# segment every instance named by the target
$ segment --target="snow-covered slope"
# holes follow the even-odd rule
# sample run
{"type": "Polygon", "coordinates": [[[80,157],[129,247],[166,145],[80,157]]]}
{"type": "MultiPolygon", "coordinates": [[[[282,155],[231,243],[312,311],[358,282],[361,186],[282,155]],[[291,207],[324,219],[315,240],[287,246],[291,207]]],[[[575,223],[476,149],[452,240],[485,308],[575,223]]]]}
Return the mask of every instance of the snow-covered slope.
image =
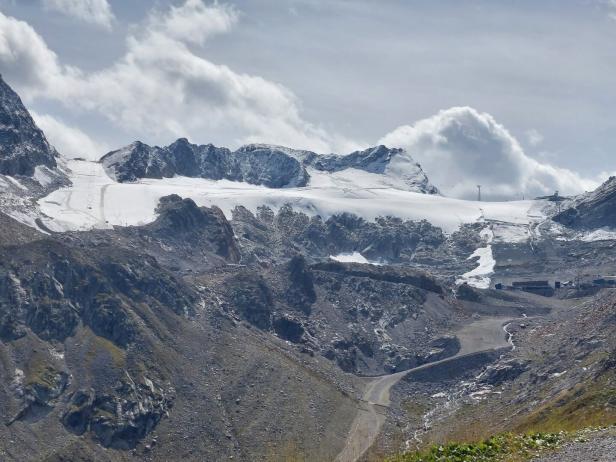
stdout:
{"type": "Polygon", "coordinates": [[[54,231],[76,230],[148,223],[154,221],[156,207],[161,197],[173,194],[194,199],[199,205],[218,205],[229,217],[234,208],[241,205],[253,210],[262,204],[277,209],[286,204],[310,214],[325,217],[346,212],[371,220],[383,215],[415,220],[426,220],[448,232],[456,230],[461,224],[474,222],[480,219],[501,221],[510,228],[508,234],[524,236],[530,222],[529,210],[533,202],[479,203],[441,197],[419,166],[406,151],[379,146],[345,155],[323,154],[264,144],[251,144],[234,151],[209,145],[193,145],[183,138],[164,148],[150,146],[137,142],[106,155],[100,163],[76,160],[63,162],[36,126],[16,93],[0,79],[0,210],[31,226],[39,227],[40,222],[54,231]],[[57,159],[62,161],[61,168],[57,168],[57,159]],[[72,184],[67,180],[64,171],[68,173],[72,184]]]}
{"type": "Polygon", "coordinates": [[[408,191],[389,186],[381,175],[359,170],[348,170],[332,173],[315,170],[312,186],[278,189],[238,182],[180,177],[157,179],[144,179],[130,183],[119,183],[107,176],[101,164],[84,161],[71,161],[68,166],[73,171],[71,187],[61,189],[38,201],[42,212],[47,215],[46,225],[55,230],[72,230],[115,225],[133,225],[151,222],[155,219],[155,208],[161,197],[171,194],[192,198],[199,205],[218,205],[228,217],[235,206],[242,205],[252,210],[263,204],[276,209],[287,203],[309,214],[325,217],[344,212],[352,213],[369,220],[387,215],[416,220],[425,219],[448,232],[455,231],[461,224],[474,222],[480,219],[503,222],[525,229],[532,220],[538,206],[536,201],[496,202],[473,202],[408,191]]]}

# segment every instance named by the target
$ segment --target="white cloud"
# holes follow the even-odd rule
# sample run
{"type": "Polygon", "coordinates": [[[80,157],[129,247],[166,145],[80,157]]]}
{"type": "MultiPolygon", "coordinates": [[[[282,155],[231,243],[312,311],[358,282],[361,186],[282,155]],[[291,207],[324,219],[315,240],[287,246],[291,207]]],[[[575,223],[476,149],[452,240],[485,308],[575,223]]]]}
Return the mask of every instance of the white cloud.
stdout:
{"type": "Polygon", "coordinates": [[[70,110],[87,110],[99,113],[127,132],[151,142],[163,143],[184,135],[196,142],[216,142],[220,139],[235,145],[247,142],[267,142],[325,152],[355,148],[354,144],[307,121],[301,116],[299,102],[293,93],[283,86],[260,77],[236,72],[224,65],[214,63],[198,54],[188,45],[201,45],[210,35],[227,31],[237,21],[238,13],[230,7],[216,3],[207,7],[201,0],[187,0],[182,6],[153,12],[140,27],[134,28],[126,40],[127,52],[111,66],[97,72],[88,73],[62,65],[55,54],[28,24],[0,14],[0,66],[9,82],[29,98],[41,97],[58,100],[70,110]]]}
{"type": "Polygon", "coordinates": [[[110,5],[107,0],[42,0],[45,8],[59,12],[69,16],[74,17],[82,21],[100,26],[107,29],[111,29],[115,18],[110,5]]]}
{"type": "Polygon", "coordinates": [[[0,68],[4,77],[15,85],[23,96],[32,97],[57,84],[64,86],[67,78],[75,72],[71,68],[60,68],[56,54],[49,49],[40,35],[27,23],[5,15],[0,12],[0,68]]]}
{"type": "Polygon", "coordinates": [[[149,31],[156,31],[174,39],[189,43],[202,44],[212,35],[228,32],[237,22],[239,16],[237,10],[229,5],[221,4],[206,5],[200,0],[188,0],[181,6],[171,6],[168,11],[155,11],[150,14],[148,27],[149,31]]]}
{"type": "Polygon", "coordinates": [[[66,158],[74,158],[79,157],[91,160],[98,160],[101,156],[110,151],[109,147],[102,143],[95,141],[76,127],[70,126],[54,117],[46,114],[39,114],[31,110],[30,112],[37,125],[45,134],[50,143],[54,146],[61,155],[66,158]]]}
{"type": "Polygon", "coordinates": [[[405,148],[423,167],[431,181],[446,195],[471,199],[476,197],[477,184],[482,184],[482,196],[489,200],[511,199],[549,194],[557,190],[565,194],[579,193],[597,186],[599,180],[582,178],[574,172],[535,160],[526,155],[517,140],[489,114],[481,113],[470,107],[454,107],[440,112],[434,116],[417,122],[413,125],[401,126],[384,137],[380,142],[389,146],[405,148]]]}
{"type": "Polygon", "coordinates": [[[544,138],[543,136],[538,130],[534,129],[530,129],[525,132],[526,137],[529,144],[534,147],[539,145],[543,142],[544,138]]]}

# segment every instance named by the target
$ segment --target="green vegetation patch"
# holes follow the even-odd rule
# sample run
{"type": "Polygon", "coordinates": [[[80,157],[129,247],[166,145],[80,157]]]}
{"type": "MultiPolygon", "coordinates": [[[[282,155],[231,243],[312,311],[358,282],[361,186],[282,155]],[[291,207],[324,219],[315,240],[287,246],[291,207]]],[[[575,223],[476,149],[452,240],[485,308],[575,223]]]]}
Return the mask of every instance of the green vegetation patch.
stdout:
{"type": "Polygon", "coordinates": [[[86,343],[87,349],[85,358],[89,368],[91,364],[99,355],[103,355],[109,358],[114,367],[121,369],[125,369],[126,357],[126,352],[110,341],[93,333],[89,328],[87,331],[86,343]]]}
{"type": "Polygon", "coordinates": [[[40,385],[48,388],[52,388],[56,386],[56,380],[58,372],[52,365],[47,362],[45,356],[35,353],[30,359],[26,366],[25,385],[40,385]]]}
{"type": "Polygon", "coordinates": [[[509,433],[497,435],[481,442],[469,443],[449,443],[445,445],[435,445],[423,451],[406,453],[389,458],[387,462],[488,462],[505,461],[510,462],[527,460],[541,451],[557,449],[569,436],[564,432],[554,433],[538,433],[519,435],[509,433]]]}
{"type": "Polygon", "coordinates": [[[578,384],[571,389],[561,393],[552,400],[537,409],[520,422],[514,430],[523,432],[536,431],[552,432],[562,430],[572,431],[583,428],[593,426],[609,425],[616,422],[616,388],[608,377],[602,376],[590,385],[578,384]]]}

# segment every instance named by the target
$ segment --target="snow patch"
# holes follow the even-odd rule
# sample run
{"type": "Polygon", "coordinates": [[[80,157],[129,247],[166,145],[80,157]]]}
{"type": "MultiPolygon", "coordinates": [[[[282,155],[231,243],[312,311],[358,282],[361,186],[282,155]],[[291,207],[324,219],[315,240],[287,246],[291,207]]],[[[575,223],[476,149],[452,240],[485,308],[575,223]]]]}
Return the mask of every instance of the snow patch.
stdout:
{"type": "Polygon", "coordinates": [[[375,262],[371,261],[367,259],[359,252],[356,251],[352,253],[343,253],[336,255],[331,255],[329,258],[336,261],[344,263],[358,263],[375,265],[379,266],[382,264],[375,262]]]}
{"type": "Polygon", "coordinates": [[[460,285],[466,283],[471,286],[480,289],[489,289],[491,281],[490,276],[494,273],[494,269],[496,262],[493,257],[492,246],[488,245],[487,247],[476,249],[475,251],[468,259],[478,258],[478,267],[462,275],[456,280],[456,284],[460,285]]]}
{"type": "Polygon", "coordinates": [[[55,348],[50,348],[49,351],[50,355],[54,358],[58,360],[63,361],[65,357],[65,354],[54,349],[55,348]]]}
{"type": "Polygon", "coordinates": [[[14,372],[13,384],[18,387],[22,385],[24,381],[25,375],[24,371],[22,369],[16,368],[14,372]]]}
{"type": "Polygon", "coordinates": [[[44,187],[48,186],[54,182],[54,178],[50,174],[50,172],[48,168],[44,166],[36,166],[34,172],[33,178],[42,186],[44,187]]]}
{"type": "Polygon", "coordinates": [[[586,242],[591,242],[612,240],[616,240],[616,231],[606,228],[602,228],[583,235],[579,237],[579,240],[586,242]]]}
{"type": "Polygon", "coordinates": [[[492,226],[491,226],[484,228],[479,234],[483,241],[489,244],[493,241],[494,237],[494,232],[492,226]]]}
{"type": "Polygon", "coordinates": [[[524,225],[520,225],[504,223],[493,224],[494,240],[495,242],[514,243],[523,243],[528,241],[530,237],[529,227],[524,225]]]}
{"type": "Polygon", "coordinates": [[[493,391],[491,386],[486,386],[478,390],[470,393],[469,396],[472,400],[479,401],[483,400],[488,396],[486,395],[495,394],[499,394],[502,392],[498,391],[493,391]]]}

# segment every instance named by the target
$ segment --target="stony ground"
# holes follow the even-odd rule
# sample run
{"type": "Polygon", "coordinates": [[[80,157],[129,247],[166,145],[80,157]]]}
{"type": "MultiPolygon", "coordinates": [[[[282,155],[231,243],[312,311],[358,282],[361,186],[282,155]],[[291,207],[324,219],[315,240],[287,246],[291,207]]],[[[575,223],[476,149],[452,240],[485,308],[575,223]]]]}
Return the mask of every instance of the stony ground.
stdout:
{"type": "Polygon", "coordinates": [[[564,445],[552,454],[542,456],[533,460],[533,462],[578,462],[582,461],[591,462],[611,462],[615,460],[616,456],[616,427],[612,427],[604,430],[582,432],[580,436],[574,440],[564,445]]]}

